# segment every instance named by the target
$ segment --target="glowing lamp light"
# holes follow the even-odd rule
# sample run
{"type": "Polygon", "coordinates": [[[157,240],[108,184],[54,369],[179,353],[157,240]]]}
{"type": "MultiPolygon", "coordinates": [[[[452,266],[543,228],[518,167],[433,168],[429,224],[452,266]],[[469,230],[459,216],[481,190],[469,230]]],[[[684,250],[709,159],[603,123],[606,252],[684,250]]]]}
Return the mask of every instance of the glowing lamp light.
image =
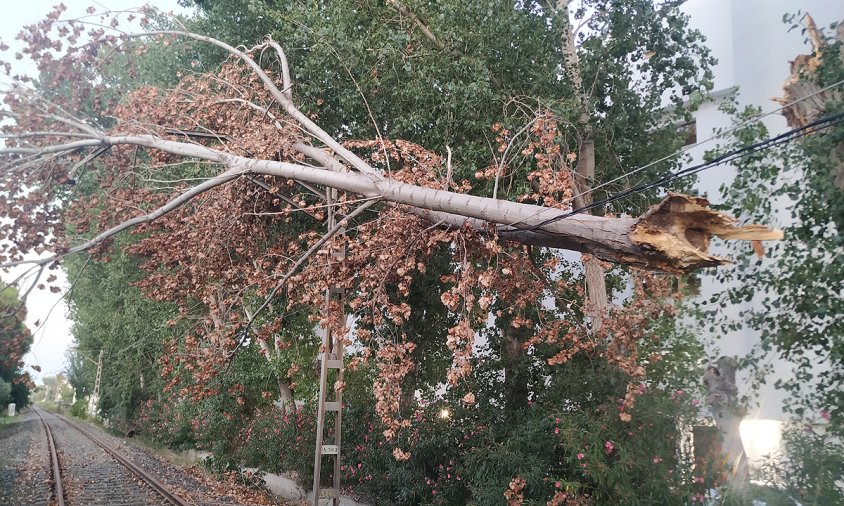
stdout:
{"type": "Polygon", "coordinates": [[[439,418],[443,419],[447,419],[450,418],[451,412],[450,414],[450,410],[446,408],[442,408],[439,412],[439,418]]]}
{"type": "Polygon", "coordinates": [[[767,455],[776,456],[781,447],[782,437],[783,422],[778,420],[758,419],[745,419],[740,423],[739,430],[742,443],[748,463],[752,464],[760,460],[767,455]]]}

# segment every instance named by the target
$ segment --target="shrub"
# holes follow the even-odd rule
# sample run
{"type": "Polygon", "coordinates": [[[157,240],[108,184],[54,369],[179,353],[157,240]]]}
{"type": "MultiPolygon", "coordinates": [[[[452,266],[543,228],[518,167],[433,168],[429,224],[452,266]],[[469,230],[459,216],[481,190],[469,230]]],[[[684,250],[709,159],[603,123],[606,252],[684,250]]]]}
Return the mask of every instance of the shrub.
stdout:
{"type": "Polygon", "coordinates": [[[770,456],[766,459],[757,474],[757,478],[778,489],[784,489],[787,495],[806,505],[844,504],[844,485],[841,480],[844,475],[844,444],[839,436],[828,428],[829,424],[821,423],[816,420],[805,420],[789,425],[783,432],[783,446],[786,457],[770,456]]]}
{"type": "Polygon", "coordinates": [[[83,399],[78,399],[70,406],[70,413],[72,416],[85,420],[87,417],[87,401],[83,399]]]}
{"type": "Polygon", "coordinates": [[[259,467],[263,470],[276,473],[282,473],[295,470],[299,475],[300,481],[304,484],[310,483],[313,476],[313,461],[316,436],[316,418],[312,409],[300,408],[289,414],[273,408],[255,410],[253,415],[239,432],[239,448],[237,452],[240,461],[248,466],[259,467]]]}
{"type": "MultiPolygon", "coordinates": [[[[578,501],[633,504],[684,504],[703,497],[704,483],[712,483],[712,477],[694,476],[690,464],[681,458],[678,422],[689,421],[697,409],[685,393],[656,391],[641,394],[631,422],[620,421],[614,402],[599,403],[594,409],[563,412],[552,403],[535,403],[505,423],[498,412],[444,401],[420,405],[412,417],[412,425],[391,442],[383,434],[384,428],[370,404],[356,402],[345,406],[341,480],[344,491],[372,504],[430,505],[502,503],[509,483],[518,476],[526,481],[522,492],[527,502],[577,505],[578,501]],[[406,461],[398,461],[392,453],[397,446],[411,455],[406,461]],[[449,418],[439,417],[442,407],[450,409],[449,418]]],[[[309,488],[312,482],[316,419],[311,409],[300,408],[289,416],[275,409],[257,411],[240,432],[238,458],[243,464],[278,473],[295,470],[303,487],[309,488]]],[[[325,459],[324,477],[331,476],[330,459],[325,459]]]]}
{"type": "Polygon", "coordinates": [[[135,424],[141,431],[150,437],[172,448],[178,449],[195,448],[196,440],[188,419],[184,416],[179,407],[169,402],[155,403],[150,399],[139,407],[135,424]]]}

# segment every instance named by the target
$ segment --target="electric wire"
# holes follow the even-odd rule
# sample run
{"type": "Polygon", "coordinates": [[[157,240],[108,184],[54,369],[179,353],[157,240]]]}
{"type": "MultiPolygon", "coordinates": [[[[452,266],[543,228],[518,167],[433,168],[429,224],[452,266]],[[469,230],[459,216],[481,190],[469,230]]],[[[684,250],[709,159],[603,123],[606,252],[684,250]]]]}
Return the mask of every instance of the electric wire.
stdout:
{"type": "Polygon", "coordinates": [[[726,137],[750,124],[761,120],[765,118],[834,88],[839,87],[844,84],[844,79],[817,90],[812,93],[807,95],[769,111],[755,115],[738,124],[732,128],[718,133],[706,139],[684,147],[679,151],[667,155],[661,158],[648,163],[629,172],[621,175],[611,180],[600,184],[586,191],[580,193],[572,197],[573,200],[579,197],[607,186],[644,170],[671,158],[681,155],[683,153],[717,139],[726,137]]]}
{"type": "Polygon", "coordinates": [[[530,227],[515,229],[502,229],[499,233],[520,233],[538,230],[547,225],[638,193],[654,188],[666,185],[672,181],[698,173],[704,170],[728,163],[735,160],[743,158],[757,152],[790,142],[811,132],[817,132],[844,122],[844,112],[821,118],[804,125],[775,136],[721,155],[713,159],[666,175],[653,181],[637,186],[603,199],[548,219],[530,227]]]}

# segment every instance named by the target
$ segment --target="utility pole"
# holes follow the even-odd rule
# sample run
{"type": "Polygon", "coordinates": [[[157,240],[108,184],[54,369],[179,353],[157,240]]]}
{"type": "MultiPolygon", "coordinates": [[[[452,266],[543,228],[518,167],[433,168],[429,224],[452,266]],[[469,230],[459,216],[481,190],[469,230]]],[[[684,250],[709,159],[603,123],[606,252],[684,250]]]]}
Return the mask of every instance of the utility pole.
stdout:
{"type": "Polygon", "coordinates": [[[88,414],[91,416],[96,416],[98,401],[99,401],[100,387],[101,381],[104,350],[101,349],[97,363],[97,370],[94,388],[94,390],[88,404],[88,414]]]}
{"type": "MultiPolygon", "coordinates": [[[[320,389],[318,401],[314,479],[313,486],[313,506],[319,506],[321,499],[330,499],[333,506],[339,506],[340,494],[341,430],[343,374],[344,336],[334,332],[330,327],[321,328],[322,338],[320,376],[320,389]],[[324,457],[334,457],[332,487],[321,488],[321,464],[324,457]],[[334,427],[332,444],[322,444],[326,441],[324,431],[327,412],[334,412],[334,427]],[[335,391],[333,400],[327,400],[330,390],[335,391]],[[329,380],[330,375],[335,377],[334,381],[329,380]],[[331,374],[331,370],[336,370],[336,374],[331,374]]],[[[345,290],[331,283],[326,292],[326,318],[339,304],[339,311],[344,312],[341,320],[345,328],[346,319],[344,304],[345,290]]],[[[328,229],[330,230],[337,224],[337,217],[331,205],[337,201],[337,190],[328,189],[326,193],[328,208],[328,229]]],[[[328,269],[332,263],[340,263],[346,259],[346,246],[341,242],[330,249],[328,269]]],[[[342,238],[345,233],[345,228],[341,228],[336,235],[342,238]]]]}

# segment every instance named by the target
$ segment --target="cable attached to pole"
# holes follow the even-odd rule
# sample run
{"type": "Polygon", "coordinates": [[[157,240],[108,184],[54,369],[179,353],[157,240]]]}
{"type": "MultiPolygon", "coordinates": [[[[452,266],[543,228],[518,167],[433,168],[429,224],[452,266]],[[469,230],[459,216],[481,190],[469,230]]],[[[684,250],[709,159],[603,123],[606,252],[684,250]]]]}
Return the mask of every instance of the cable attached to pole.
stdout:
{"type": "Polygon", "coordinates": [[[704,170],[740,159],[760,151],[793,141],[810,133],[818,132],[844,122],[844,112],[822,118],[775,136],[721,155],[711,160],[671,173],[651,182],[645,183],[584,206],[548,219],[530,227],[515,229],[503,229],[498,232],[503,234],[512,233],[519,233],[538,230],[547,225],[570,217],[621,199],[657,187],[666,185],[672,181],[698,173],[704,170]]]}

